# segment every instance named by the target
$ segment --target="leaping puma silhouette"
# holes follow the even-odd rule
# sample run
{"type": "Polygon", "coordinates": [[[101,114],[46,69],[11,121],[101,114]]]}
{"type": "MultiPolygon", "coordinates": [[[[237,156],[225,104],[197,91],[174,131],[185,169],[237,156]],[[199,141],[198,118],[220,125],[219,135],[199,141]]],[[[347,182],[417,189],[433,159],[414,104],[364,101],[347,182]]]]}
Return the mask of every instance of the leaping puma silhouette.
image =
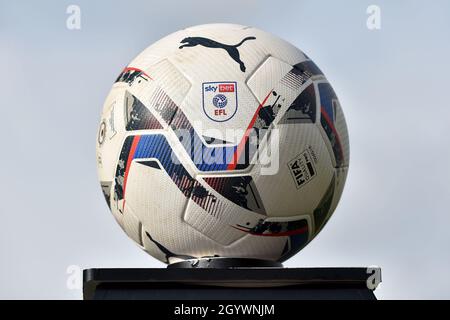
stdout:
{"type": "Polygon", "coordinates": [[[182,44],[178,49],[182,49],[185,47],[193,47],[199,45],[210,48],[219,48],[224,49],[228,53],[230,57],[238,63],[242,72],[245,72],[246,68],[244,63],[240,58],[239,52],[237,48],[242,45],[246,41],[251,40],[255,40],[256,37],[251,36],[245,38],[236,45],[229,45],[218,42],[207,38],[201,37],[188,37],[179,42],[182,44]]]}

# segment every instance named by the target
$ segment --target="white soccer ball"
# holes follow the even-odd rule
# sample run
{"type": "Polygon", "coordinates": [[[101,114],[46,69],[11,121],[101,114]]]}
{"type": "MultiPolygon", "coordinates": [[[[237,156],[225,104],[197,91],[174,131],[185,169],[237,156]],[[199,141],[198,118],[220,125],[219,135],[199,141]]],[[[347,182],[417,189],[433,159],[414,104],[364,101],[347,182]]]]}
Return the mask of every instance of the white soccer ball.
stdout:
{"type": "Polygon", "coordinates": [[[169,35],[147,48],[123,70],[112,87],[104,105],[97,141],[97,157],[99,178],[105,198],[115,218],[123,229],[142,249],[163,262],[170,263],[182,260],[206,257],[255,258],[275,261],[284,261],[299,251],[318,234],[334,211],[343,191],[349,160],[348,134],[343,113],[333,89],[319,68],[301,51],[287,42],[255,28],[226,24],[212,24],[188,28],[169,35]]]}

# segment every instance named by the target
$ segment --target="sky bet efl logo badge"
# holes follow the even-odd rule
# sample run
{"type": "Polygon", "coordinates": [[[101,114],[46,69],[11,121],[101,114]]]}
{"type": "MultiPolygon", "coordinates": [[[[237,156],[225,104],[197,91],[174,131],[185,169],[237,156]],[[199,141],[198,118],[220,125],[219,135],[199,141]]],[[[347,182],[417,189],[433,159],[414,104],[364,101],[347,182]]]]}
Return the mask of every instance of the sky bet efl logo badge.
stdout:
{"type": "Polygon", "coordinates": [[[203,109],[206,115],[212,120],[218,122],[223,122],[232,118],[237,110],[237,82],[208,82],[202,84],[203,109]]]}

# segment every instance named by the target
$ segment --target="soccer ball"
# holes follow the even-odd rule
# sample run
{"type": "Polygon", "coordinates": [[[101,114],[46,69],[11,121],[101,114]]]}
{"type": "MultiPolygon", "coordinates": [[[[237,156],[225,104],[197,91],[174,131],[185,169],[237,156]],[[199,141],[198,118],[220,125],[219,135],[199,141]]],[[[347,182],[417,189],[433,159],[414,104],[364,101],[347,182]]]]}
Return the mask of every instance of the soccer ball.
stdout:
{"type": "Polygon", "coordinates": [[[299,251],[318,234],[334,211],[343,191],[349,163],[348,135],[344,116],[336,94],[320,69],[301,51],[285,41],[255,28],[228,24],[213,24],[193,27],[173,33],[147,48],[120,73],[105,102],[97,139],[97,160],[100,183],[108,205],[120,226],[141,248],[159,260],[169,264],[189,259],[220,257],[261,259],[282,262],[299,251]]]}

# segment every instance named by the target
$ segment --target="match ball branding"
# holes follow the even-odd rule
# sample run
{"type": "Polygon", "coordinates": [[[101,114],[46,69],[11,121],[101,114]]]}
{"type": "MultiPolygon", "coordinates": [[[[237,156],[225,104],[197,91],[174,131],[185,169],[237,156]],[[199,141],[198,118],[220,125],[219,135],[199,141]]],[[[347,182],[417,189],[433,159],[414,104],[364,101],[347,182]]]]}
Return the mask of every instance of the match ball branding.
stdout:
{"type": "Polygon", "coordinates": [[[237,82],[208,82],[202,84],[202,91],[203,109],[208,118],[217,122],[223,122],[232,118],[237,110],[237,82]]]}
{"type": "Polygon", "coordinates": [[[288,163],[289,168],[295,184],[298,189],[313,179],[316,175],[316,170],[314,165],[313,156],[311,155],[311,151],[307,149],[300,154],[295,158],[288,163]]]}

